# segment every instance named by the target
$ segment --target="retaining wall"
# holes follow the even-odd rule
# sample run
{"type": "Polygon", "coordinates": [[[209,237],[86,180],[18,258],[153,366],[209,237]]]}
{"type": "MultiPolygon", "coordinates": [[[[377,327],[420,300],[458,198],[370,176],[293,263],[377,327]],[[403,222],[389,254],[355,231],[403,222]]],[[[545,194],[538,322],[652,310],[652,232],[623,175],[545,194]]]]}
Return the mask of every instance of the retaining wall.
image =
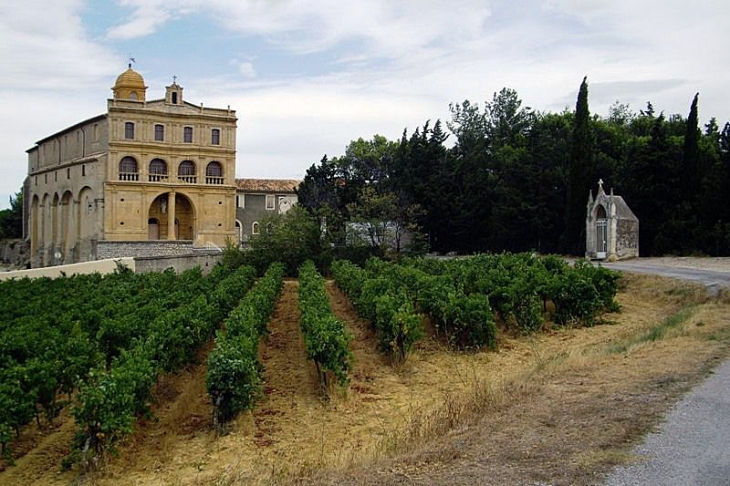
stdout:
{"type": "Polygon", "coordinates": [[[223,254],[219,251],[202,250],[184,255],[179,255],[148,257],[132,257],[112,258],[87,262],[16,271],[0,272],[0,280],[5,280],[13,278],[37,278],[44,277],[55,278],[63,275],[70,276],[76,274],[88,274],[97,272],[103,274],[115,272],[118,264],[125,265],[136,273],[145,273],[165,270],[172,267],[177,274],[200,265],[204,274],[208,273],[220,260],[223,254]]]}
{"type": "Polygon", "coordinates": [[[101,240],[96,243],[96,258],[99,260],[112,258],[131,257],[159,257],[189,255],[194,253],[192,240],[173,240],[167,241],[163,240],[151,241],[115,241],[101,240]]]}

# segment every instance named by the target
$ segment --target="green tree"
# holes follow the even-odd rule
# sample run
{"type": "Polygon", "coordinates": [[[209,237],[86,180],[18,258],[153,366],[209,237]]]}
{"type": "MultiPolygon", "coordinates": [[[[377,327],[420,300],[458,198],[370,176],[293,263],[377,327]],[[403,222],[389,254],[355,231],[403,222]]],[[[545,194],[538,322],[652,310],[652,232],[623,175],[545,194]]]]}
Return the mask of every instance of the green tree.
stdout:
{"type": "Polygon", "coordinates": [[[688,200],[693,199],[698,195],[704,173],[704,168],[700,166],[699,145],[699,141],[701,134],[698,125],[698,100],[699,92],[694,97],[691,105],[689,115],[686,122],[686,130],[684,138],[683,155],[683,164],[687,183],[683,185],[686,190],[685,196],[688,200]]]}
{"type": "Polygon", "coordinates": [[[299,266],[304,262],[309,259],[319,262],[324,258],[321,237],[321,232],[316,217],[298,205],[294,205],[287,213],[264,218],[261,222],[261,232],[250,240],[252,259],[259,270],[265,270],[273,262],[281,262],[286,266],[287,275],[295,275],[299,266]]]}
{"type": "Polygon", "coordinates": [[[588,105],[588,90],[587,77],[584,77],[579,89],[576,105],[572,135],[568,179],[567,201],[565,215],[565,230],[563,234],[562,245],[564,251],[570,254],[581,254],[585,248],[585,206],[591,184],[592,169],[594,162],[594,143],[590,120],[590,115],[588,105]]]}
{"type": "Polygon", "coordinates": [[[0,238],[21,238],[22,234],[23,192],[19,192],[14,196],[16,197],[10,196],[10,209],[0,210],[0,238]]]}

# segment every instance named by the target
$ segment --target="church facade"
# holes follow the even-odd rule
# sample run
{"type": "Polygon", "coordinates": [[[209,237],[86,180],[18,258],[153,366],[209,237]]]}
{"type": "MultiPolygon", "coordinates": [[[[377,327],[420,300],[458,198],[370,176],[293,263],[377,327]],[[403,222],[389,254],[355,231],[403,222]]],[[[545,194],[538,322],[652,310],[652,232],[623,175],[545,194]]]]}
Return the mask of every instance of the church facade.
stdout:
{"type": "Polygon", "coordinates": [[[125,256],[151,256],[189,253],[198,248],[223,247],[228,239],[235,240],[236,199],[235,156],[237,118],[234,110],[193,105],[184,100],[182,87],[175,81],[166,88],[164,98],[147,100],[144,78],[130,67],[117,78],[113,89],[113,97],[107,101],[107,112],[64,129],[39,141],[28,152],[28,177],[25,183],[25,199],[28,205],[25,227],[31,242],[31,267],[38,267],[125,256]]]}

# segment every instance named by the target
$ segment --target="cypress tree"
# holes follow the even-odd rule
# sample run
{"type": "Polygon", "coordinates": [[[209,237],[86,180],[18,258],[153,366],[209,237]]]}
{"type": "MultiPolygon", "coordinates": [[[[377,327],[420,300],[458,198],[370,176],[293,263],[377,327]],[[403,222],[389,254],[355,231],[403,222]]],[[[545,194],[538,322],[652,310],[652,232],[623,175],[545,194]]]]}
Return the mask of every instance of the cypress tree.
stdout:
{"type": "Polygon", "coordinates": [[[590,124],[590,115],[588,105],[588,88],[586,75],[581,83],[576,104],[572,134],[570,153],[567,198],[565,217],[565,229],[562,240],[562,245],[564,252],[572,254],[582,254],[585,250],[585,219],[586,203],[591,183],[590,179],[593,162],[593,142],[590,124]]]}
{"type": "Polygon", "coordinates": [[[685,197],[689,200],[694,198],[699,193],[703,176],[703,168],[701,167],[699,153],[699,139],[701,135],[698,125],[698,97],[699,93],[696,93],[692,102],[689,115],[687,120],[683,151],[683,163],[685,174],[689,183],[685,186],[688,191],[685,197]]]}

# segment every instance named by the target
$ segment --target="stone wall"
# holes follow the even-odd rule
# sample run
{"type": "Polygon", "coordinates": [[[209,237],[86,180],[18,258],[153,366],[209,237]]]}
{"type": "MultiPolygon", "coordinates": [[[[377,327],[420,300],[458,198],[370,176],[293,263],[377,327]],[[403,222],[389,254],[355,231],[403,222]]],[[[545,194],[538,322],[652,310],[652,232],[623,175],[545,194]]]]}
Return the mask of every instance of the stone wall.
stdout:
{"type": "Polygon", "coordinates": [[[0,280],[28,278],[32,279],[45,277],[52,278],[56,278],[64,275],[67,276],[96,273],[105,274],[113,273],[120,264],[126,266],[135,272],[135,262],[133,258],[122,258],[120,259],[112,259],[100,261],[94,261],[63,265],[16,271],[0,272],[0,280]]]}
{"type": "Polygon", "coordinates": [[[174,269],[176,273],[180,273],[186,270],[199,266],[205,275],[221,260],[222,253],[217,251],[197,251],[193,254],[180,256],[142,257],[135,258],[135,273],[162,272],[169,268],[174,269]]]}
{"type": "Polygon", "coordinates": [[[99,260],[112,258],[129,257],[157,257],[191,255],[194,251],[192,241],[188,240],[172,240],[168,241],[160,240],[154,241],[97,241],[96,258],[99,260]]]}
{"type": "Polygon", "coordinates": [[[13,239],[0,241],[0,262],[11,267],[20,268],[26,268],[29,262],[30,252],[30,247],[28,242],[20,239],[13,239]]]}
{"type": "Polygon", "coordinates": [[[141,257],[135,258],[130,257],[100,260],[80,263],[25,270],[9,271],[0,271],[0,281],[15,278],[36,278],[45,277],[56,278],[62,275],[71,276],[71,275],[97,273],[106,274],[114,272],[120,264],[126,266],[136,273],[161,272],[171,267],[177,273],[199,266],[205,275],[210,272],[222,257],[222,253],[217,251],[203,250],[196,250],[194,253],[180,256],[141,257]]]}
{"type": "Polygon", "coordinates": [[[617,225],[616,236],[616,254],[619,259],[634,257],[639,257],[639,222],[632,220],[619,220],[617,225]]]}

